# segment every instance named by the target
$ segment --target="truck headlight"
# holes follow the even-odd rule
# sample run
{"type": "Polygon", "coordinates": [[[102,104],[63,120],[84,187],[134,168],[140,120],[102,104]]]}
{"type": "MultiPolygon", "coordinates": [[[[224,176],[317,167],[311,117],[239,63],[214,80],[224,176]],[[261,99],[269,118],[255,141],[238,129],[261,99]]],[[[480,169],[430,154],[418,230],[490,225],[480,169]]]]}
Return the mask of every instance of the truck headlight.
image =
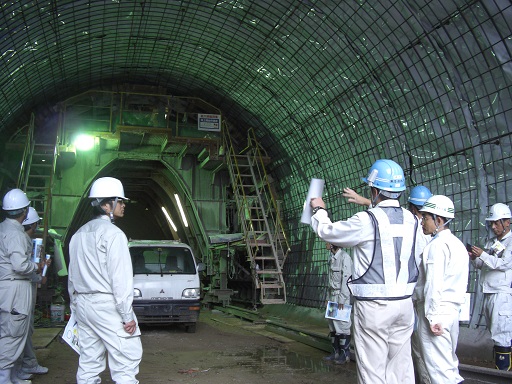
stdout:
{"type": "Polygon", "coordinates": [[[186,288],[182,293],[182,298],[199,298],[200,294],[200,289],[198,288],[186,288]]]}
{"type": "Polygon", "coordinates": [[[141,298],[142,296],[141,291],[139,289],[135,288],[134,287],[133,294],[134,298],[141,298]]]}

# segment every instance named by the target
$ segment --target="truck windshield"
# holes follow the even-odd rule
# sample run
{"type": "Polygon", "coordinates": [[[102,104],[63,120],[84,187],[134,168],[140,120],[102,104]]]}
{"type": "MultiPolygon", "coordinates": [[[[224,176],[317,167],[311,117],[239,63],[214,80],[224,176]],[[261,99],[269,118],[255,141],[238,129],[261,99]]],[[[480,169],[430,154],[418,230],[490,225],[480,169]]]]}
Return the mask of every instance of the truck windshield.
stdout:
{"type": "Polygon", "coordinates": [[[166,247],[132,246],[130,250],[134,275],[135,274],[195,274],[196,272],[193,256],[190,250],[184,247],[166,247]]]}

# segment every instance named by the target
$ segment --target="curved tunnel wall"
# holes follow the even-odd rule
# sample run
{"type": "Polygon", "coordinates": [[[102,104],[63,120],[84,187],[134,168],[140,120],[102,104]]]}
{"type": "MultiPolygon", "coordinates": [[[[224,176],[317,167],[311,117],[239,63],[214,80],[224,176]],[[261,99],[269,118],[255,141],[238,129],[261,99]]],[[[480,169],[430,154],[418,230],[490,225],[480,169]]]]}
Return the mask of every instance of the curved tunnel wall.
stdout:
{"type": "Polygon", "coordinates": [[[270,170],[283,199],[284,217],[292,238],[293,251],[287,263],[289,298],[295,304],[317,306],[322,300],[323,244],[312,236],[311,231],[297,223],[310,177],[326,178],[326,200],[335,218],[345,218],[357,209],[344,203],[340,193],[346,185],[362,191],[360,178],[377,157],[395,158],[406,170],[409,185],[426,184],[434,192],[448,195],[455,201],[456,221],[452,227],[461,239],[481,244],[486,234],[482,224],[488,207],[495,202],[511,202],[511,42],[512,5],[505,0],[459,1],[256,1],[194,2],[151,1],[133,2],[20,1],[1,5],[1,49],[3,70],[0,74],[0,133],[7,138],[25,122],[30,111],[37,110],[39,134],[44,135],[45,122],[53,119],[53,104],[94,87],[112,89],[126,83],[154,85],[168,89],[171,94],[198,96],[219,108],[240,132],[252,125],[274,162],[270,170]]]}

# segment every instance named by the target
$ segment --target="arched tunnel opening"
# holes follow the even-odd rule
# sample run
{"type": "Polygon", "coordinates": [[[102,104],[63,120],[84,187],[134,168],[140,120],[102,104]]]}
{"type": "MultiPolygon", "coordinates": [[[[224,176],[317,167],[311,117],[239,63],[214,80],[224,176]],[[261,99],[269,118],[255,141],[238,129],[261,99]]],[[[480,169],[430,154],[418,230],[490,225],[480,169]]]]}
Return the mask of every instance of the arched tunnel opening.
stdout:
{"type": "MultiPolygon", "coordinates": [[[[333,220],[347,219],[359,210],[342,196],[346,186],[368,197],[368,186],[361,180],[376,159],[394,159],[404,169],[407,188],[399,202],[405,207],[413,186],[426,185],[435,194],[447,195],[454,203],[455,217],[449,228],[463,242],[483,246],[492,234],[485,225],[489,208],[497,203],[512,204],[511,89],[510,2],[494,0],[470,1],[258,1],[246,2],[57,2],[21,1],[2,5],[0,24],[5,37],[0,43],[3,70],[0,75],[1,192],[17,187],[24,189],[42,218],[41,228],[47,252],[63,258],[54,268],[54,289],[65,281],[68,244],[72,235],[91,216],[87,193],[95,178],[109,176],[120,178],[131,201],[126,207],[126,217],[116,223],[130,239],[171,239],[186,242],[208,269],[202,274],[205,304],[226,305],[237,303],[250,308],[277,306],[322,312],[327,294],[327,264],[324,244],[300,218],[311,178],[325,179],[324,198],[333,220]],[[184,225],[180,203],[189,226],[184,225]],[[54,249],[57,239],[63,252],[54,249]]],[[[471,296],[471,319],[460,323],[468,354],[490,342],[484,314],[480,270],[470,266],[468,292],[471,296]]]]}

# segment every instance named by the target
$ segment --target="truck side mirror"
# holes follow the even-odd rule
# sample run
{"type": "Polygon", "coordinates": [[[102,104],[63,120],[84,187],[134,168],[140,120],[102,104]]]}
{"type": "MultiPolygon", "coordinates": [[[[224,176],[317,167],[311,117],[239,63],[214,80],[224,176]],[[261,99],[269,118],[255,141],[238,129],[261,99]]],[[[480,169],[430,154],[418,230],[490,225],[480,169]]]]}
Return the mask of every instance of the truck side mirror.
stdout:
{"type": "Polygon", "coordinates": [[[197,264],[197,270],[198,272],[202,272],[202,271],[206,270],[206,264],[205,264],[201,262],[197,264]]]}

